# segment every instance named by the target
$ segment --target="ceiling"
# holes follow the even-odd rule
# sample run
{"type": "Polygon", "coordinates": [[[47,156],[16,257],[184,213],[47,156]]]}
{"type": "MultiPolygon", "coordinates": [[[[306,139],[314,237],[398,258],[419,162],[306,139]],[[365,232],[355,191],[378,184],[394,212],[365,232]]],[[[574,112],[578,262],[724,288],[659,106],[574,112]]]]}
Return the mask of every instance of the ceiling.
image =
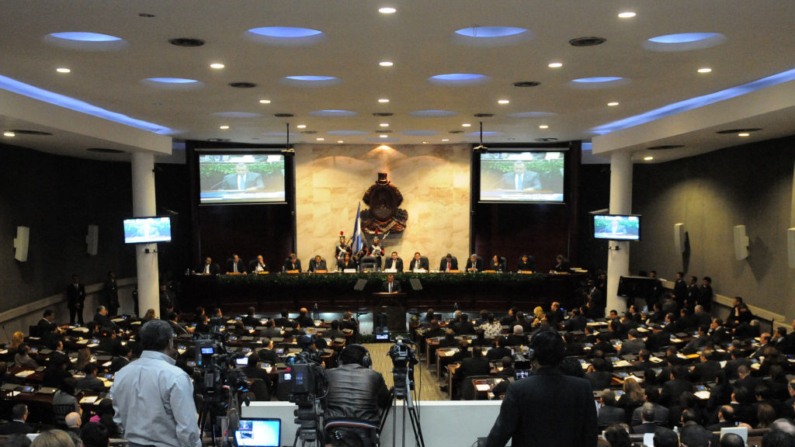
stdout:
{"type": "MultiPolygon", "coordinates": [[[[772,110],[743,111],[734,98],[696,109],[685,127],[668,126],[665,115],[629,130],[613,129],[599,149],[597,128],[672,104],[754,82],[795,68],[795,1],[771,0],[763,3],[738,0],[664,1],[501,0],[365,1],[166,1],[14,0],[4,2],[0,23],[0,76],[144,122],[176,140],[223,139],[241,143],[285,144],[286,123],[290,123],[292,143],[333,144],[405,144],[478,142],[477,125],[482,120],[485,144],[531,142],[545,139],[594,141],[594,153],[631,149],[641,159],[650,145],[685,145],[677,149],[654,152],[658,162],[753,141],[795,134],[795,94],[772,110]],[[680,33],[721,33],[718,45],[686,51],[652,51],[649,38],[680,33]],[[321,31],[320,35],[296,39],[265,38],[247,31],[263,27],[298,27],[321,31]],[[48,35],[63,32],[93,32],[123,39],[103,44],[62,41],[48,35]],[[496,26],[523,28],[528,31],[508,37],[474,38],[455,34],[458,29],[474,28],[477,34],[496,26]],[[432,83],[430,76],[455,73],[486,75],[480,82],[451,86],[432,83]],[[337,78],[334,85],[307,86],[284,80],[289,76],[325,76],[337,78]],[[761,127],[747,138],[715,134],[719,129],[761,127]],[[601,36],[607,42],[593,47],[573,47],[571,38],[601,36]],[[572,80],[593,77],[620,77],[624,80],[582,87],[572,80]],[[157,77],[181,78],[199,81],[191,84],[155,84],[143,80],[157,77]],[[176,37],[205,40],[203,47],[177,47],[168,42],[176,37]],[[412,111],[449,110],[453,117],[417,117],[412,111]],[[318,116],[317,111],[352,111],[351,116],[318,116]],[[620,139],[620,135],[639,131],[654,138],[620,139]],[[534,88],[513,87],[519,81],[539,82],[534,88]],[[254,88],[230,88],[232,82],[254,83],[254,88]],[[380,14],[379,7],[394,6],[395,14],[380,14]],[[630,10],[638,15],[624,20],[617,14],[630,10]],[[223,63],[224,69],[210,69],[210,63],[223,63]],[[56,73],[56,68],[70,68],[69,74],[56,73]],[[375,117],[373,113],[393,113],[391,117],[375,117]],[[385,140],[376,131],[391,130],[385,140]],[[702,75],[696,70],[707,67],[713,71],[702,75]],[[562,62],[561,68],[549,68],[551,62],[562,62]],[[378,65],[391,60],[391,68],[378,65]],[[289,119],[273,115],[291,113],[289,119]],[[474,117],[481,112],[494,117],[474,117]]],[[[51,132],[52,136],[16,135],[0,142],[79,157],[121,159],[129,156],[86,152],[102,142],[63,126],[49,127],[46,116],[29,117],[0,107],[1,130],[21,128],[51,132]]],[[[108,141],[110,147],[133,152],[136,145],[108,141]]],[[[790,92],[795,81],[785,80],[782,85],[790,92]]]]}

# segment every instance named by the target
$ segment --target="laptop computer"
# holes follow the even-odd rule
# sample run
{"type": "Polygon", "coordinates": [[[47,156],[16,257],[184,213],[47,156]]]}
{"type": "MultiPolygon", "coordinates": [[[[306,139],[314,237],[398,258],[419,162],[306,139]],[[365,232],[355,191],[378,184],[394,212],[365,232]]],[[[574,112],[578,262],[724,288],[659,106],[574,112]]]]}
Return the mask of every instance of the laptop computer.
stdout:
{"type": "Polygon", "coordinates": [[[274,418],[241,418],[238,429],[235,433],[236,447],[281,447],[281,420],[274,418]]]}

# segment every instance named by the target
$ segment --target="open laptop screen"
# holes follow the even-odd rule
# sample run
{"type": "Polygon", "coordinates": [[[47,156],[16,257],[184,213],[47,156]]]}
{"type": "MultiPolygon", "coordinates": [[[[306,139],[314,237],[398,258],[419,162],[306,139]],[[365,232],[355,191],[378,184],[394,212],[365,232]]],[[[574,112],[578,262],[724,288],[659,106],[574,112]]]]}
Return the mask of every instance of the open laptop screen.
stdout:
{"type": "Polygon", "coordinates": [[[280,434],[281,428],[281,419],[267,419],[241,418],[239,428],[235,433],[236,442],[238,447],[279,447],[281,444],[280,434]]]}

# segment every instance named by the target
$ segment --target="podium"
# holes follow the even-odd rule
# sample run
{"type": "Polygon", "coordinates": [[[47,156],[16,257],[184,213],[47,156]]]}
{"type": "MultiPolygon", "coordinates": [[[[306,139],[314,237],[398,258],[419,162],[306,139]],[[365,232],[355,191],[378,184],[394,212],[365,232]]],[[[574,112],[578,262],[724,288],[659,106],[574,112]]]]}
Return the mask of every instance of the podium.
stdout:
{"type": "Polygon", "coordinates": [[[406,307],[406,302],[407,292],[394,293],[382,292],[377,292],[372,294],[372,300],[374,312],[374,317],[373,321],[376,322],[377,320],[376,314],[381,311],[387,314],[387,326],[390,332],[407,332],[406,307]]]}

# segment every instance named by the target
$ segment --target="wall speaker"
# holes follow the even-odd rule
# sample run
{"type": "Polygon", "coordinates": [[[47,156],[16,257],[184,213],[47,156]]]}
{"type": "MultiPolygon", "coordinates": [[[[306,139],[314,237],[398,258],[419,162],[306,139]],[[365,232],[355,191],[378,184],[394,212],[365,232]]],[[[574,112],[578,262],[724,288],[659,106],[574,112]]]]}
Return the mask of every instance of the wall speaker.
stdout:
{"type": "Polygon", "coordinates": [[[684,224],[682,223],[676,223],[674,226],[674,241],[675,247],[679,253],[684,253],[686,249],[685,241],[685,237],[684,224]]]}
{"type": "Polygon", "coordinates": [[[788,252],[789,268],[795,268],[795,228],[789,228],[787,231],[787,244],[788,252]]]}
{"type": "Polygon", "coordinates": [[[88,225],[88,232],[86,238],[87,249],[87,253],[92,256],[96,256],[98,252],[98,225],[88,225]]]}
{"type": "Polygon", "coordinates": [[[746,233],[746,229],[745,225],[738,225],[733,227],[734,239],[734,245],[735,257],[737,261],[743,260],[747,258],[749,253],[748,254],[749,239],[746,233]]]}
{"type": "Polygon", "coordinates": [[[14,257],[17,261],[22,262],[26,262],[28,258],[29,244],[29,227],[21,226],[17,226],[17,234],[14,240],[15,255],[14,257]]]}

